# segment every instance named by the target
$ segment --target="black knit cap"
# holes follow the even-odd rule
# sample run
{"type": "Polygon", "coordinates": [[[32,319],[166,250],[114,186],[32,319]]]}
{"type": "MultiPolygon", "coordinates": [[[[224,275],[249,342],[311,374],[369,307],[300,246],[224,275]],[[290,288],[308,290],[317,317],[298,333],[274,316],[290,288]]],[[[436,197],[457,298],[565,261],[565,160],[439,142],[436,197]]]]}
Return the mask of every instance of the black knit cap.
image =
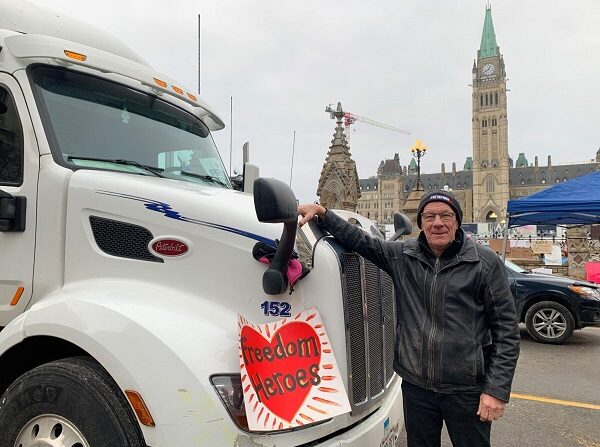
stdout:
{"type": "Polygon", "coordinates": [[[423,196],[420,201],[417,213],[417,223],[419,228],[421,228],[421,215],[425,206],[429,203],[434,202],[438,202],[445,203],[451,207],[454,211],[457,219],[458,225],[460,227],[463,217],[463,213],[459,203],[453,195],[447,191],[441,190],[436,190],[428,193],[423,196]]]}

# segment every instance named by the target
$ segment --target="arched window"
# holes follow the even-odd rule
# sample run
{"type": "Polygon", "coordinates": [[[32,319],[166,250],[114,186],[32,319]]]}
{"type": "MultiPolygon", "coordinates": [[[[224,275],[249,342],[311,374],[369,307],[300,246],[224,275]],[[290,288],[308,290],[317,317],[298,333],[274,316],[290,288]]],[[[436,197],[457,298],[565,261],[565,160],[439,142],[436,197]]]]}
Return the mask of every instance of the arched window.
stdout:
{"type": "Polygon", "coordinates": [[[492,177],[491,175],[487,177],[486,182],[486,192],[491,193],[493,193],[495,190],[495,184],[493,176],[492,177]]]}
{"type": "Polygon", "coordinates": [[[495,96],[495,104],[498,105],[498,94],[496,91],[495,96]]]}
{"type": "Polygon", "coordinates": [[[485,104],[487,107],[488,103],[488,95],[486,92],[485,99],[485,104]]]}
{"type": "Polygon", "coordinates": [[[480,106],[483,106],[483,95],[480,95],[480,106]]]}

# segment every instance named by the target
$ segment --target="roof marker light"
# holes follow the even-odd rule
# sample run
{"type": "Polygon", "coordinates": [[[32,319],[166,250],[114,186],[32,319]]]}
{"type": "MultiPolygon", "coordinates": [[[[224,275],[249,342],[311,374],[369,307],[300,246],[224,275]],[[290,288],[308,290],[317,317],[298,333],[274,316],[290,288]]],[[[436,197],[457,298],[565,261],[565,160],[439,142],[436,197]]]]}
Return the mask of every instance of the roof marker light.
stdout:
{"type": "Polygon", "coordinates": [[[83,54],[70,51],[66,50],[64,50],[64,54],[68,57],[79,61],[86,61],[87,57],[87,56],[83,54]]]}
{"type": "Polygon", "coordinates": [[[172,89],[177,93],[181,95],[185,94],[184,93],[184,91],[180,88],[176,86],[172,86],[172,89]]]}
{"type": "Polygon", "coordinates": [[[190,93],[187,93],[187,95],[191,100],[196,101],[197,101],[197,97],[194,95],[190,93]]]}
{"type": "Polygon", "coordinates": [[[165,88],[167,87],[167,83],[166,82],[156,78],[153,78],[155,83],[159,86],[163,88],[165,88]]]}

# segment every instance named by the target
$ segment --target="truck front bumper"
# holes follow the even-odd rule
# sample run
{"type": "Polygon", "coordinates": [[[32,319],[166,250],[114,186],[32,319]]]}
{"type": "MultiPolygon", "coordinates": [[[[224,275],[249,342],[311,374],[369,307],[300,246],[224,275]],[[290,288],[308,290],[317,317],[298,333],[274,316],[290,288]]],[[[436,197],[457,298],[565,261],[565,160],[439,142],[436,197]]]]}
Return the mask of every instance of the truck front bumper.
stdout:
{"type": "Polygon", "coordinates": [[[394,385],[389,391],[389,395],[381,407],[376,411],[351,429],[318,444],[310,444],[311,446],[320,447],[362,447],[366,446],[375,447],[392,447],[396,445],[398,437],[403,426],[403,407],[401,391],[401,380],[396,380],[394,385]]]}

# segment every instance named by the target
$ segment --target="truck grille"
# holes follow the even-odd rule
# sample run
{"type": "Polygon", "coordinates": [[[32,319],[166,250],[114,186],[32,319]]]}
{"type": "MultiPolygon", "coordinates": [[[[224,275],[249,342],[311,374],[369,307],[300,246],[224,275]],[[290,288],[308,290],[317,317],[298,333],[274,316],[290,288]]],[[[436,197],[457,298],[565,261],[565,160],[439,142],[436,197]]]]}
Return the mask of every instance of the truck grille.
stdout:
{"type": "Polygon", "coordinates": [[[148,245],[153,238],[152,233],[147,229],[140,226],[119,221],[90,215],[89,219],[95,241],[99,248],[106,253],[113,256],[146,261],[164,263],[164,260],[153,255],[148,249],[148,245]]]}
{"type": "Polygon", "coordinates": [[[349,385],[352,404],[355,409],[369,408],[384,392],[394,375],[393,366],[396,318],[395,311],[395,302],[393,284],[390,276],[371,263],[355,253],[340,253],[340,259],[342,274],[342,284],[344,299],[349,361],[349,385]]]}

